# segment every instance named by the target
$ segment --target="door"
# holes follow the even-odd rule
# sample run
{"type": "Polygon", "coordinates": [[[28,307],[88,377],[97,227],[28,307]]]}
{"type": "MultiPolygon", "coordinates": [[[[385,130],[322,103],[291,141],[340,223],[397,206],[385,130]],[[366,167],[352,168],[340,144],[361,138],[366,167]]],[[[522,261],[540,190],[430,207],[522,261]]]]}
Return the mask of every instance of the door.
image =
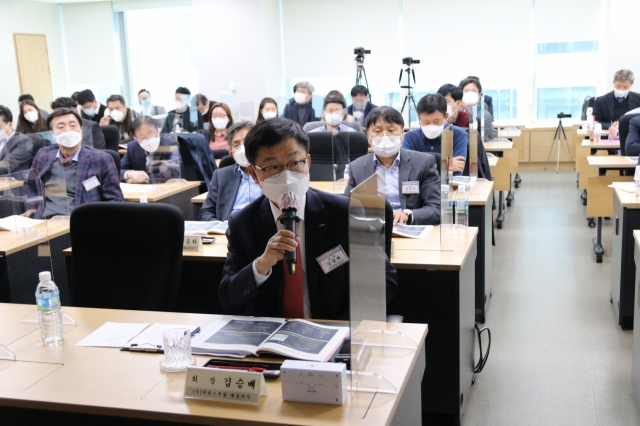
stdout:
{"type": "Polygon", "coordinates": [[[40,108],[47,109],[53,99],[48,54],[46,35],[30,34],[14,34],[14,39],[20,84],[21,94],[31,94],[34,98],[36,103],[40,108]]]}

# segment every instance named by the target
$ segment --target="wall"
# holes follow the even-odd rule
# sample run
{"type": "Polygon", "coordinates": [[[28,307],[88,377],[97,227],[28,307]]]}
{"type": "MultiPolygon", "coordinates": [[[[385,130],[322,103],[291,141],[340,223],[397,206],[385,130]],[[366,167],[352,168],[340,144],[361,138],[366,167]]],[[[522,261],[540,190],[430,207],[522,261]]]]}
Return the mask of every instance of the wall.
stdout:
{"type": "MultiPolygon", "coordinates": [[[[57,5],[28,2],[17,0],[0,0],[0,51],[2,56],[0,70],[0,103],[10,108],[17,120],[17,100],[21,93],[13,37],[13,33],[46,34],[52,87],[54,97],[61,96],[67,92],[66,65],[62,54],[63,46],[58,7],[57,5]]],[[[41,105],[44,109],[49,109],[49,105],[41,105]]]]}
{"type": "Polygon", "coordinates": [[[640,55],[638,55],[640,44],[639,38],[631,29],[636,27],[637,23],[637,17],[640,16],[640,2],[636,0],[610,0],[608,42],[607,62],[606,91],[610,91],[614,88],[612,82],[614,73],[620,69],[630,69],[635,73],[636,79],[636,83],[633,90],[640,93],[640,55]]]}

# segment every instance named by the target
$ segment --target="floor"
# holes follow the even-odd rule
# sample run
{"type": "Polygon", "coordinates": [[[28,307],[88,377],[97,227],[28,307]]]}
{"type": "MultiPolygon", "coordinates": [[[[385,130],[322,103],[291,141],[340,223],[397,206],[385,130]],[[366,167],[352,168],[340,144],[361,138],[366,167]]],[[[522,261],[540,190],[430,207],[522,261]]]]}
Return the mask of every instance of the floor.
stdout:
{"type": "Polygon", "coordinates": [[[640,416],[635,404],[631,382],[631,357],[633,332],[620,330],[610,301],[612,221],[604,221],[603,232],[604,259],[602,264],[596,264],[591,242],[596,230],[587,226],[585,207],[580,200],[574,170],[567,165],[557,174],[552,170],[544,171],[542,167],[523,169],[522,182],[507,213],[503,229],[495,231],[496,245],[493,249],[493,295],[489,305],[486,326],[490,327],[493,338],[490,356],[484,371],[477,376],[463,424],[469,426],[577,425],[581,426],[640,425],[640,416]]]}

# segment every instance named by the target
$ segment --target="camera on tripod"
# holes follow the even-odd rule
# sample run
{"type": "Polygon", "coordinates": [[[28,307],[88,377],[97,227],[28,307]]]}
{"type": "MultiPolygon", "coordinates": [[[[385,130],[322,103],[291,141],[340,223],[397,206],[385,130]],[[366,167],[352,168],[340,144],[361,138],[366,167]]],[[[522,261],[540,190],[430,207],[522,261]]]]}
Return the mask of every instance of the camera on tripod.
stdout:
{"type": "Polygon", "coordinates": [[[570,114],[566,114],[562,112],[561,111],[558,115],[557,113],[557,118],[560,119],[566,118],[570,118],[573,116],[570,114]]]}
{"type": "Polygon", "coordinates": [[[402,59],[402,63],[405,65],[410,66],[414,64],[420,64],[420,60],[414,59],[410,57],[407,57],[402,59]]]}
{"type": "Polygon", "coordinates": [[[363,62],[364,60],[365,54],[371,54],[371,50],[367,50],[361,47],[358,47],[354,49],[354,53],[356,56],[355,60],[358,62],[363,62]]]}

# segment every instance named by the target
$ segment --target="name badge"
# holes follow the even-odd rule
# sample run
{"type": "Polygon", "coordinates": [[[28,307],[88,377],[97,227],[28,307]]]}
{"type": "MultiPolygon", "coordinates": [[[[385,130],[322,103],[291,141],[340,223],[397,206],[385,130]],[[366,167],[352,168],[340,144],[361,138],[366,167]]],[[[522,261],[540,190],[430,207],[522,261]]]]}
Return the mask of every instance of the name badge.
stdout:
{"type": "Polygon", "coordinates": [[[326,275],[327,274],[350,260],[340,245],[338,245],[324,254],[316,258],[316,259],[326,275]]]}
{"type": "Polygon", "coordinates": [[[183,241],[183,251],[198,251],[203,249],[202,244],[201,237],[198,235],[192,236],[194,235],[185,235],[183,241]]]}
{"type": "Polygon", "coordinates": [[[82,183],[84,187],[85,191],[89,191],[99,186],[100,186],[100,182],[98,180],[96,176],[94,176],[90,178],[82,182],[82,183]]]}
{"type": "Polygon", "coordinates": [[[420,192],[420,185],[419,181],[409,181],[407,182],[402,182],[402,194],[419,194],[420,192]]]}
{"type": "Polygon", "coordinates": [[[265,380],[262,373],[237,370],[199,367],[188,367],[185,382],[184,398],[191,399],[200,399],[224,401],[244,404],[259,405],[261,395],[268,396],[268,392],[265,380]]]}

